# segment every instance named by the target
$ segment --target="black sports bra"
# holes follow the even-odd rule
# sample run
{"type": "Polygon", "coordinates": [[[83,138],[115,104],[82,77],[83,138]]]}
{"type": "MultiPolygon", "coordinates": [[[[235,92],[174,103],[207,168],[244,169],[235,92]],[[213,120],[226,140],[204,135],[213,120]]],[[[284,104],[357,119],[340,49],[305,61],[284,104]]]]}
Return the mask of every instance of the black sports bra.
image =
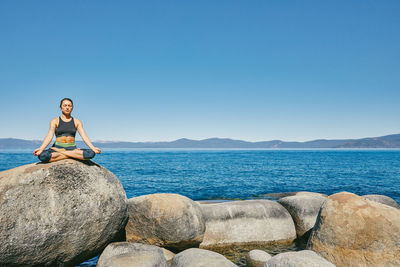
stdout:
{"type": "Polygon", "coordinates": [[[71,117],[72,119],[68,122],[63,121],[60,116],[59,119],[59,124],[57,128],[55,129],[55,133],[56,137],[66,136],[70,136],[75,138],[76,133],[76,129],[74,121],[75,120],[71,117]]]}

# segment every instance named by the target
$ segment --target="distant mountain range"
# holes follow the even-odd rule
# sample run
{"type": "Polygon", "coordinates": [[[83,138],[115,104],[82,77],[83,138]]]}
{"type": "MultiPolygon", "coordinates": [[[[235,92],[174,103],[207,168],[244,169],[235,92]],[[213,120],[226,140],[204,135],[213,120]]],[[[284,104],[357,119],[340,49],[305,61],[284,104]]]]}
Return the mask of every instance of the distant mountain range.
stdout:
{"type": "MultiPolygon", "coordinates": [[[[227,138],[212,138],[201,140],[192,140],[184,138],[169,142],[131,142],[109,141],[103,141],[93,142],[95,146],[102,148],[205,148],[220,148],[224,149],[237,148],[244,149],[263,148],[267,149],[280,148],[350,148],[400,148],[400,134],[395,134],[386,136],[356,139],[348,139],[328,140],[322,139],[303,142],[287,142],[279,140],[251,142],[240,140],[235,140],[227,138]]],[[[7,138],[0,138],[0,149],[33,149],[37,148],[41,145],[42,141],[38,140],[30,140],[7,138]]],[[[86,145],[81,141],[77,141],[78,147],[86,147],[86,145]]]]}

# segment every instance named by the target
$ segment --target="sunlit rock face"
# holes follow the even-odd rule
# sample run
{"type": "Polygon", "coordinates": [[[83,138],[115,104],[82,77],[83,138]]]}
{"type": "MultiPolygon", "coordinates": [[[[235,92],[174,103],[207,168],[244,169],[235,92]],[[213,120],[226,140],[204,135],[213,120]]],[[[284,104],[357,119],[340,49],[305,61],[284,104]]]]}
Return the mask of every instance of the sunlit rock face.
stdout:
{"type": "Polygon", "coordinates": [[[171,263],[171,267],[205,267],[203,266],[212,267],[238,267],[222,255],[215,252],[197,248],[191,248],[177,254],[173,258],[171,263]]]}
{"type": "Polygon", "coordinates": [[[364,198],[351,193],[343,192],[329,196],[323,205],[320,212],[308,243],[307,248],[316,252],[337,266],[400,266],[400,210],[387,205],[368,200],[364,198]]]}
{"type": "Polygon", "coordinates": [[[248,200],[244,201],[236,201],[213,204],[202,204],[201,206],[206,222],[206,231],[204,235],[203,241],[200,245],[201,248],[212,249],[227,246],[237,246],[255,244],[275,244],[279,243],[284,244],[291,243],[296,237],[295,227],[292,218],[288,212],[283,206],[276,202],[268,200],[248,200]]]}
{"type": "Polygon", "coordinates": [[[127,241],[144,243],[169,248],[180,251],[191,247],[198,246],[202,240],[205,229],[205,224],[199,204],[188,198],[177,194],[151,194],[128,199],[129,217],[129,221],[126,227],[126,237],[127,241]]]}
{"type": "Polygon", "coordinates": [[[88,259],[98,254],[112,241],[118,239],[123,232],[128,217],[125,191],[116,176],[103,167],[91,161],[80,161],[67,159],[52,163],[36,163],[0,172],[0,266],[23,266],[27,265],[54,266],[72,266],[88,259]]]}
{"type": "Polygon", "coordinates": [[[295,223],[296,231],[298,237],[302,237],[305,233],[314,227],[319,211],[322,205],[326,199],[324,196],[315,194],[305,194],[301,195],[298,195],[286,197],[279,199],[278,202],[288,210],[293,219],[295,223]]]}

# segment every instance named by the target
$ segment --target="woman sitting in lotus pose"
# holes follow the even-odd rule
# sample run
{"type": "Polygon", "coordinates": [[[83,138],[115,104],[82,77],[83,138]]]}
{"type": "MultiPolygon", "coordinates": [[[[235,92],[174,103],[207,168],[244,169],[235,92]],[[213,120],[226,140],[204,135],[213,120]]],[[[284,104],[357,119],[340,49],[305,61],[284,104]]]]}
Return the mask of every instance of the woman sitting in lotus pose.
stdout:
{"type": "Polygon", "coordinates": [[[32,153],[38,157],[43,162],[52,162],[68,158],[74,158],[82,160],[92,159],[97,154],[101,153],[101,150],[93,145],[87,136],[83,128],[81,121],[71,116],[71,113],[73,108],[73,104],[72,100],[68,98],[63,98],[60,103],[62,114],[60,117],[52,119],[50,123],[50,128],[41,146],[32,153]],[[75,136],[77,130],[83,140],[90,149],[77,149],[75,142],[75,136]],[[54,134],[56,135],[56,140],[51,148],[44,150],[46,148],[53,138],[54,134]]]}

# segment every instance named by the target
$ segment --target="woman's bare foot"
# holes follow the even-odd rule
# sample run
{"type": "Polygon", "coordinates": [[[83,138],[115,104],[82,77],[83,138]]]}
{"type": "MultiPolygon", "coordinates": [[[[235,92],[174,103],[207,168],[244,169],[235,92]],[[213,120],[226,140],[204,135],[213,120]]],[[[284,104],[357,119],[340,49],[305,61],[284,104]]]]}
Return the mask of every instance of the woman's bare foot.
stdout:
{"type": "Polygon", "coordinates": [[[59,150],[54,150],[57,152],[69,158],[73,158],[81,160],[84,160],[83,153],[83,151],[79,149],[69,150],[62,149],[56,148],[59,150]]]}
{"type": "Polygon", "coordinates": [[[53,162],[68,158],[69,157],[61,153],[57,152],[53,152],[52,154],[52,158],[51,156],[50,162],[53,162]]]}
{"type": "Polygon", "coordinates": [[[62,153],[64,151],[65,151],[67,150],[55,147],[51,147],[51,149],[57,152],[62,153]]]}

